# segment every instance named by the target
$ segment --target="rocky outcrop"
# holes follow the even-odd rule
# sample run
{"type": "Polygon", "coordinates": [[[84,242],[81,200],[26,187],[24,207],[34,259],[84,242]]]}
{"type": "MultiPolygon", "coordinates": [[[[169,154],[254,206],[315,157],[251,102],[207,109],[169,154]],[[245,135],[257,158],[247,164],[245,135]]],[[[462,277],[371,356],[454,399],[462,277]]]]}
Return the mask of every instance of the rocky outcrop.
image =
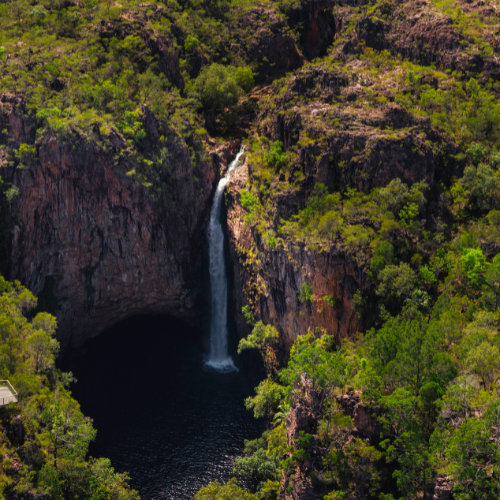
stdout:
{"type": "Polygon", "coordinates": [[[276,10],[270,9],[256,8],[250,10],[240,17],[232,28],[234,41],[231,47],[237,56],[247,61],[254,71],[257,83],[265,83],[270,81],[302,66],[303,58],[297,49],[294,38],[289,31],[285,20],[276,10]]]}
{"type": "MultiPolygon", "coordinates": [[[[303,460],[293,461],[293,470],[284,470],[281,479],[281,496],[287,500],[315,500],[317,496],[310,474],[315,470],[316,461],[321,462],[322,450],[318,449],[318,437],[316,433],[320,415],[319,409],[322,394],[312,388],[310,381],[303,375],[301,379],[301,385],[300,390],[294,394],[292,407],[286,417],[287,447],[296,450],[300,449],[299,442],[301,433],[311,434],[313,440],[303,460]]],[[[292,453],[288,452],[288,458],[292,458],[292,453]]]]}
{"type": "MultiPolygon", "coordinates": [[[[453,19],[433,4],[420,0],[412,0],[396,4],[385,2],[380,3],[374,12],[357,20],[355,24],[355,29],[345,35],[345,39],[336,49],[337,57],[359,51],[361,44],[379,51],[387,50],[393,54],[423,65],[435,64],[439,68],[458,71],[470,76],[479,77],[485,82],[491,79],[498,80],[500,76],[500,53],[498,45],[498,34],[493,31],[486,22],[481,26],[479,22],[474,23],[475,29],[480,31],[482,38],[492,47],[493,52],[477,47],[477,39],[455,19],[453,19]]],[[[486,5],[482,2],[472,2],[463,0],[456,3],[457,15],[471,14],[481,21],[498,18],[498,7],[486,5]]],[[[348,20],[353,10],[347,9],[339,16],[348,20]]],[[[341,27],[346,28],[345,21],[341,27]]]]}
{"type": "Polygon", "coordinates": [[[279,328],[286,346],[290,347],[298,335],[307,333],[308,329],[321,329],[339,340],[359,331],[362,326],[355,313],[352,301],[355,292],[360,288],[366,287],[366,277],[350,256],[347,248],[333,245],[328,251],[316,252],[290,243],[273,249],[246,225],[244,211],[239,203],[240,192],[248,176],[248,170],[245,166],[234,173],[228,186],[227,199],[228,206],[227,223],[230,253],[234,271],[234,292],[232,296],[234,312],[241,333],[246,331],[244,319],[241,313],[242,307],[250,303],[263,321],[279,328]],[[311,303],[300,302],[299,297],[303,283],[312,286],[314,297],[311,303]],[[337,299],[335,307],[330,306],[324,299],[326,295],[337,299]]]}
{"type": "Polygon", "coordinates": [[[449,476],[439,476],[436,480],[430,492],[432,500],[451,500],[454,498],[453,493],[453,484],[449,476]]]}
{"type": "Polygon", "coordinates": [[[334,39],[337,28],[333,11],[334,2],[329,0],[299,1],[294,6],[285,10],[290,27],[298,32],[300,45],[306,59],[311,60],[317,57],[324,55],[334,39]]]}
{"type": "Polygon", "coordinates": [[[374,96],[370,97],[372,82],[360,78],[353,73],[319,65],[312,65],[298,71],[287,80],[284,93],[279,87],[274,89],[270,99],[271,105],[264,105],[259,118],[259,132],[273,141],[281,141],[287,150],[294,146],[298,149],[296,159],[290,163],[288,179],[293,179],[298,172],[304,174],[308,187],[315,182],[322,182],[331,190],[340,191],[350,187],[367,193],[374,188],[386,186],[392,180],[398,178],[409,184],[424,180],[431,186],[441,182],[448,184],[454,175],[459,175],[464,164],[458,159],[460,151],[459,147],[434,129],[428,118],[414,115],[394,102],[390,102],[382,92],[379,98],[385,103],[377,105],[374,96]],[[367,105],[370,100],[376,105],[367,105]]]}
{"type": "Polygon", "coordinates": [[[352,431],[353,435],[361,437],[370,440],[370,442],[379,438],[382,428],[377,418],[378,415],[375,409],[366,404],[361,401],[361,392],[348,392],[347,394],[337,397],[337,402],[340,408],[344,413],[352,418],[355,427],[352,431]]]}
{"type": "MultiPolygon", "coordinates": [[[[98,129],[91,138],[74,133],[61,138],[48,133],[35,143],[37,156],[26,169],[6,167],[4,177],[18,187],[19,194],[10,207],[12,236],[10,277],[18,279],[38,296],[46,308],[57,315],[63,347],[82,343],[86,337],[95,335],[120,320],[138,313],[170,313],[193,320],[197,309],[202,275],[201,259],[204,240],[203,226],[209,212],[212,188],[218,174],[195,135],[184,138],[154,120],[148,110],[143,108],[144,127],[148,149],[155,159],[157,176],[146,179],[139,174],[141,165],[138,158],[124,154],[127,144],[121,136],[114,132],[103,138],[98,129]]],[[[1,119],[18,145],[32,138],[30,116],[22,114],[22,104],[4,96],[0,110],[1,119]]]]}
{"type": "MultiPolygon", "coordinates": [[[[158,35],[156,31],[152,29],[147,19],[136,16],[129,19],[123,18],[113,21],[102,21],[98,28],[100,39],[105,46],[109,45],[110,41],[114,36],[118,39],[123,39],[129,36],[140,36],[140,37],[152,55],[157,58],[158,68],[165,76],[169,81],[173,85],[182,90],[185,84],[180,68],[178,55],[173,40],[164,36],[158,35]]],[[[161,17],[163,9],[161,6],[156,6],[156,14],[161,17]]],[[[137,62],[141,64],[140,57],[137,62]]]]}

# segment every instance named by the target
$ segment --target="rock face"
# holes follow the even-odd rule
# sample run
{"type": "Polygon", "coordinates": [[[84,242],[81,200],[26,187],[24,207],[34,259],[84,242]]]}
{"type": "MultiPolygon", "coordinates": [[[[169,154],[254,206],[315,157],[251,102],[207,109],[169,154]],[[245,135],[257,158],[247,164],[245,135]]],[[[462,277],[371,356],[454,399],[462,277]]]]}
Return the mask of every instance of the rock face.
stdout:
{"type": "MultiPolygon", "coordinates": [[[[463,31],[453,19],[438,9],[434,4],[419,0],[413,0],[398,4],[392,4],[388,2],[381,2],[374,13],[359,20],[356,25],[355,30],[346,36],[344,42],[337,47],[337,57],[351,53],[353,48],[361,41],[367,46],[379,51],[387,50],[420,64],[428,65],[433,64],[443,69],[462,72],[470,76],[479,76],[483,83],[489,79],[498,80],[500,73],[500,62],[498,58],[498,34],[487,28],[487,23],[479,28],[485,41],[489,43],[497,53],[489,53],[471,50],[475,41],[463,31]]],[[[480,2],[470,2],[466,0],[460,0],[455,6],[462,12],[471,13],[481,19],[495,18],[498,14],[498,7],[480,2]]],[[[338,12],[340,32],[352,10],[346,9],[342,12],[338,12]]],[[[354,5],[350,1],[346,5],[354,5]]]]}
{"type": "Polygon", "coordinates": [[[298,335],[307,333],[308,328],[321,329],[339,339],[346,337],[361,329],[361,325],[355,314],[352,302],[353,296],[358,289],[366,286],[366,277],[358,268],[350,256],[347,248],[332,246],[328,252],[314,252],[299,246],[295,247],[291,244],[273,249],[260,240],[244,222],[245,214],[239,202],[240,193],[249,172],[245,166],[234,173],[227,189],[228,212],[227,223],[230,253],[234,271],[234,280],[233,307],[240,333],[246,331],[245,322],[241,312],[242,307],[250,302],[265,323],[270,323],[279,328],[286,346],[290,347],[298,335]],[[311,303],[300,302],[299,297],[303,284],[312,286],[314,297],[311,303]],[[328,304],[323,298],[328,295],[337,299],[335,308],[328,304]]]}
{"type": "Polygon", "coordinates": [[[370,442],[379,438],[382,429],[380,424],[377,419],[377,414],[375,409],[360,401],[361,392],[348,392],[347,394],[337,397],[337,402],[344,413],[352,418],[355,427],[352,432],[353,435],[361,437],[370,440],[370,442]]]}
{"type": "MultiPolygon", "coordinates": [[[[128,36],[138,34],[153,55],[157,57],[158,65],[159,70],[163,73],[170,83],[180,89],[183,89],[185,82],[180,69],[178,55],[174,47],[173,41],[163,36],[159,36],[149,27],[147,22],[143,19],[138,18],[136,19],[132,18],[131,22],[123,19],[113,22],[109,22],[102,21],[99,31],[100,38],[108,42],[114,37],[122,40],[128,36]]],[[[161,14],[161,7],[157,6],[156,11],[161,14]]]]}
{"type": "Polygon", "coordinates": [[[330,44],[333,42],[336,31],[336,24],[333,12],[334,1],[326,0],[315,0],[313,1],[301,1],[287,12],[288,21],[292,29],[298,30],[300,41],[300,45],[305,56],[309,61],[325,54],[330,44]]]}
{"type": "Polygon", "coordinates": [[[298,145],[297,159],[290,164],[289,179],[300,172],[304,175],[309,186],[313,180],[324,183],[331,191],[344,190],[349,187],[368,193],[371,189],[386,186],[392,180],[398,178],[409,184],[424,180],[431,186],[436,182],[448,183],[452,176],[460,173],[463,166],[455,158],[460,151],[458,147],[433,128],[428,118],[414,115],[394,102],[385,102],[380,105],[367,106],[373,82],[361,79],[352,71],[342,71],[319,64],[302,68],[286,80],[286,90],[277,87],[271,92],[270,104],[264,104],[259,118],[259,132],[273,141],[281,141],[287,149],[298,145]]]}
{"type": "Polygon", "coordinates": [[[281,493],[286,500],[315,500],[317,497],[311,478],[311,474],[314,470],[316,461],[321,461],[321,457],[317,450],[318,437],[315,433],[317,429],[319,414],[319,409],[321,398],[321,393],[312,389],[310,381],[302,376],[301,383],[301,393],[294,394],[292,407],[286,417],[287,441],[287,446],[298,450],[298,439],[301,432],[311,434],[314,440],[308,457],[304,460],[299,461],[295,463],[293,474],[283,473],[281,483],[281,493]]]}
{"type": "MultiPolygon", "coordinates": [[[[212,188],[217,176],[213,161],[204,155],[192,163],[190,155],[203,153],[201,145],[195,142],[188,144],[172,130],[164,130],[162,144],[171,155],[160,164],[163,199],[155,195],[155,186],[146,187],[131,173],[136,166],[134,157],[116,161],[116,154],[126,148],[125,141],[118,135],[110,137],[114,150],[104,150],[98,143],[98,132],[92,140],[74,135],[64,139],[48,134],[37,144],[38,156],[28,169],[6,168],[11,180],[21,192],[11,205],[11,224],[14,236],[11,251],[11,276],[19,280],[39,296],[45,308],[56,313],[63,346],[81,344],[87,336],[96,335],[109,326],[127,317],[140,313],[170,313],[193,320],[200,289],[202,247],[204,243],[203,225],[209,212],[212,188]]],[[[0,113],[3,123],[9,125],[9,133],[19,143],[25,141],[30,129],[29,117],[25,119],[8,99],[4,97],[0,113]]],[[[149,148],[159,149],[157,124],[147,110],[142,110],[149,148]]]]}
{"type": "MultiPolygon", "coordinates": [[[[268,95],[262,102],[257,127],[259,134],[268,138],[270,142],[281,141],[287,151],[294,150],[293,158],[287,165],[288,172],[281,171],[271,182],[275,188],[268,215],[274,230],[278,231],[281,219],[288,220],[302,208],[315,183],[321,182],[332,192],[354,188],[368,194],[373,188],[386,187],[392,180],[400,179],[409,185],[423,180],[431,187],[440,182],[448,183],[463,167],[458,158],[459,148],[431,127],[430,119],[413,115],[398,104],[384,99],[380,105],[367,106],[370,82],[361,80],[354,71],[328,67],[324,64],[310,64],[266,91],[268,95]]],[[[354,310],[353,298],[358,290],[366,291],[369,286],[365,270],[355,258],[355,250],[344,243],[338,243],[316,250],[289,238],[272,247],[263,239],[257,229],[248,227],[244,220],[246,213],[239,203],[241,188],[260,167],[249,163],[234,175],[228,186],[228,229],[231,257],[234,267],[235,292],[233,296],[234,313],[242,333],[246,330],[241,308],[250,303],[261,320],[278,328],[287,347],[310,328],[314,332],[334,335],[337,341],[364,329],[354,310]],[[304,287],[308,288],[310,297],[300,299],[304,287]]]]}
{"type": "Polygon", "coordinates": [[[255,8],[250,10],[240,17],[232,28],[234,37],[233,48],[238,56],[248,61],[255,73],[257,83],[267,83],[287,72],[299,68],[303,63],[303,58],[297,49],[294,38],[288,31],[287,25],[282,16],[272,9],[255,8]]]}

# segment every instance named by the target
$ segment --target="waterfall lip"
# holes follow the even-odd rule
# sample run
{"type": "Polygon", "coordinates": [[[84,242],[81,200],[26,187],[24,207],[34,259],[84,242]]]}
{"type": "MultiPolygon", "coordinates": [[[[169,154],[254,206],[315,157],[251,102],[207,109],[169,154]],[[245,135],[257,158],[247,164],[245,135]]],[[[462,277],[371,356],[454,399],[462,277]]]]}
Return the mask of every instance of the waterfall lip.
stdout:
{"type": "Polygon", "coordinates": [[[230,165],[224,177],[220,179],[214,197],[210,214],[210,221],[208,229],[209,255],[209,269],[211,293],[211,318],[210,341],[210,351],[208,357],[205,361],[205,366],[221,373],[233,372],[238,370],[228,352],[227,304],[228,298],[227,276],[224,255],[224,235],[222,227],[222,203],[224,190],[230,178],[231,172],[241,166],[239,161],[245,149],[243,144],[240,150],[230,165]]]}

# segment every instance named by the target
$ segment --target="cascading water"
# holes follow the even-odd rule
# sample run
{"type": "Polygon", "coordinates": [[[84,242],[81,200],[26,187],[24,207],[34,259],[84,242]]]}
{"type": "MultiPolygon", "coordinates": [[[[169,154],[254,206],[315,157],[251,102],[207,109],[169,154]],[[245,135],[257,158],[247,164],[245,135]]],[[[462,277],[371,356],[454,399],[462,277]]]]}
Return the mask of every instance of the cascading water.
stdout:
{"type": "Polygon", "coordinates": [[[228,334],[227,325],[227,279],[224,255],[224,236],[221,222],[223,193],[230,177],[231,172],[240,166],[240,158],[244,151],[243,146],[230,165],[226,174],[219,182],[214,198],[211,210],[208,234],[209,250],[209,269],[211,289],[211,319],[210,350],[207,365],[221,372],[228,372],[237,370],[233,363],[232,359],[228,354],[227,338],[228,334]]]}

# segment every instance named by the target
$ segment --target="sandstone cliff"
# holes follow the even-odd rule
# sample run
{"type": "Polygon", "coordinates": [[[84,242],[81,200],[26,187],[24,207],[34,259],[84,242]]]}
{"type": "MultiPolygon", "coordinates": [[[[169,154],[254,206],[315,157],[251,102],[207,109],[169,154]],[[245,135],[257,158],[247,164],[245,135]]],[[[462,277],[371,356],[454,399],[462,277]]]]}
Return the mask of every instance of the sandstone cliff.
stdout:
{"type": "MultiPolygon", "coordinates": [[[[10,208],[10,223],[12,231],[10,275],[18,279],[40,297],[43,307],[57,313],[63,345],[82,343],[86,337],[95,335],[120,320],[138,313],[170,313],[193,320],[200,290],[202,270],[201,263],[204,240],[204,224],[209,210],[213,185],[218,176],[217,160],[206,155],[203,146],[193,138],[183,139],[171,129],[161,130],[161,125],[144,109],[143,117],[149,148],[164,156],[158,162],[159,177],[150,186],[133,172],[138,167],[136,158],[122,153],[128,145],[118,133],[110,136],[105,148],[98,129],[93,137],[84,137],[74,134],[64,137],[47,134],[35,142],[38,157],[25,169],[5,166],[3,176],[20,189],[10,208]]],[[[15,138],[17,145],[34,137],[34,123],[18,99],[4,95],[1,101],[0,115],[9,135],[15,138]]]]}
{"type": "Polygon", "coordinates": [[[246,165],[234,173],[228,186],[227,203],[228,201],[227,223],[230,252],[234,275],[234,283],[233,306],[240,332],[245,332],[245,323],[241,311],[243,306],[251,303],[262,320],[279,328],[286,346],[289,348],[298,335],[307,333],[309,327],[323,329],[329,334],[333,335],[339,340],[360,330],[362,325],[357,318],[352,303],[353,295],[360,287],[366,287],[366,277],[350,256],[347,248],[332,246],[327,252],[317,252],[309,250],[303,246],[295,246],[292,241],[273,249],[265,244],[258,235],[245,223],[245,214],[239,202],[240,191],[248,177],[248,170],[246,165]],[[303,283],[313,287],[314,301],[307,304],[299,302],[300,291],[303,283]],[[338,298],[338,304],[334,307],[327,304],[322,298],[327,295],[338,298]]]}

